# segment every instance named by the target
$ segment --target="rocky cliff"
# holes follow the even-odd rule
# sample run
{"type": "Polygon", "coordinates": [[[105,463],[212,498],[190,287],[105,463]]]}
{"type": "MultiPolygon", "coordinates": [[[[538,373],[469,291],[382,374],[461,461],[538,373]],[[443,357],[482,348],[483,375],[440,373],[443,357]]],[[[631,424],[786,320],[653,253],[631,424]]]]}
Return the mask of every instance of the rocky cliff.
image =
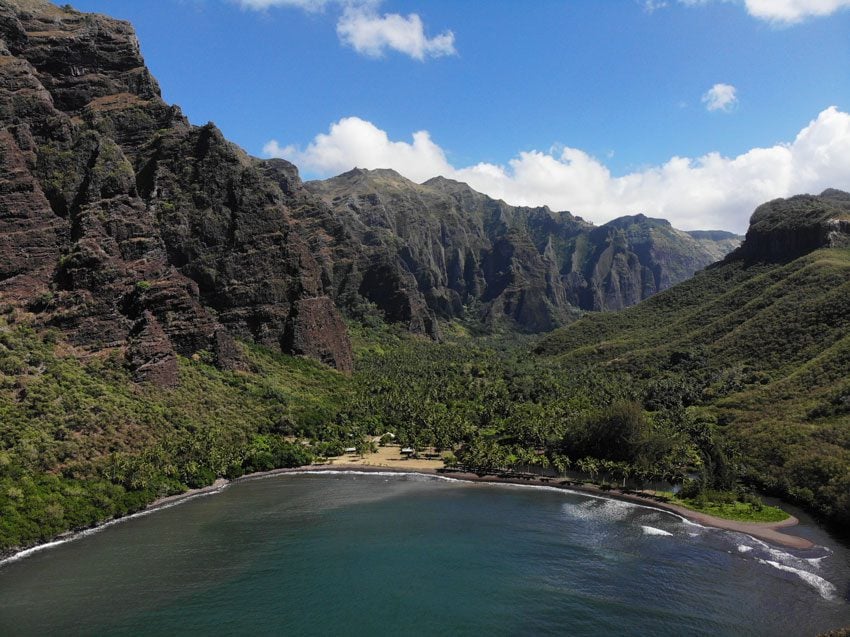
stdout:
{"type": "Polygon", "coordinates": [[[0,290],[4,301],[27,306],[43,324],[61,327],[74,343],[92,348],[123,348],[139,376],[165,384],[176,383],[175,354],[210,350],[222,366],[240,366],[234,336],[318,358],[345,371],[353,366],[346,328],[327,288],[328,281],[291,213],[292,196],[269,174],[268,168],[225,140],[215,126],[192,127],[178,109],[163,102],[156,82],[144,65],[133,30],[128,23],[57,7],[39,0],[4,0],[0,4],[0,290]]]}
{"type": "Polygon", "coordinates": [[[828,188],[818,196],[808,195],[799,195],[785,199],[777,199],[759,206],[752,215],[745,241],[739,249],[729,254],[728,260],[741,259],[760,262],[786,263],[820,248],[850,246],[850,193],[828,188]]]}
{"type": "Polygon", "coordinates": [[[514,207],[477,192],[465,184],[439,177],[417,185],[391,170],[354,170],[329,180],[308,182],[305,187],[332,208],[336,219],[363,249],[352,257],[358,271],[374,271],[358,279],[360,293],[393,316],[396,299],[386,298],[393,286],[373,283],[388,283],[390,271],[403,282],[407,308],[416,308],[423,316],[421,324],[435,324],[433,317],[455,318],[472,309],[486,324],[507,323],[531,331],[544,331],[569,321],[581,310],[618,310],[686,279],[739,245],[741,237],[723,232],[686,233],[672,228],[668,222],[639,215],[622,217],[598,227],[566,212],[554,212],[546,208],[514,207]],[[385,274],[375,275],[376,267],[385,274]]]}

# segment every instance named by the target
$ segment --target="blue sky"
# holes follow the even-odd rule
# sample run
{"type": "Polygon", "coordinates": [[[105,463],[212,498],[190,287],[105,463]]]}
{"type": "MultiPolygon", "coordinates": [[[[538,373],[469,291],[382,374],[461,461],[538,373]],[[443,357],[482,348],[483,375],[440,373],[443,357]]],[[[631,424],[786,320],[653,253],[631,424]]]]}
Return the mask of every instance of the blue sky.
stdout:
{"type": "Polygon", "coordinates": [[[470,182],[473,187],[513,203],[550,205],[601,222],[621,214],[639,212],[666,217],[682,228],[713,227],[743,230],[752,207],[764,199],[833,186],[850,189],[850,5],[847,0],[468,0],[76,0],[74,7],[131,20],[137,29],[146,61],[160,82],[166,100],[180,105],[193,123],[215,122],[231,139],[256,156],[282,155],[298,164],[305,178],[329,176],[352,167],[392,167],[418,182],[440,173],[470,182]]]}

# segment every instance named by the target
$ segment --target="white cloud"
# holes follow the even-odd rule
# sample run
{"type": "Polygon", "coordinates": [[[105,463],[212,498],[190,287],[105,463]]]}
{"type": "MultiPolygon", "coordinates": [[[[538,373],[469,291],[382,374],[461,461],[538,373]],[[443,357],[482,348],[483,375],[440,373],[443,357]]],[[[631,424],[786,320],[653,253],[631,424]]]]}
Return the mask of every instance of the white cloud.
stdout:
{"type": "Polygon", "coordinates": [[[236,0],[243,8],[255,10],[266,10],[273,7],[297,8],[311,12],[319,12],[331,6],[339,7],[341,11],[336,27],[340,42],[369,57],[380,58],[388,51],[396,51],[421,61],[429,57],[440,57],[456,54],[454,32],[447,30],[433,37],[428,37],[421,17],[415,13],[405,16],[393,13],[379,14],[378,8],[382,0],[236,0]]]}
{"type": "Polygon", "coordinates": [[[431,38],[427,38],[421,18],[415,13],[406,17],[396,14],[379,15],[371,9],[359,7],[346,9],[337,25],[337,32],[341,41],[360,53],[373,57],[381,57],[387,49],[404,53],[418,60],[423,60],[427,57],[438,57],[456,54],[454,46],[454,35],[450,30],[431,38]]]}
{"type": "Polygon", "coordinates": [[[355,168],[392,168],[415,181],[423,181],[440,174],[449,175],[455,171],[448,162],[442,149],[432,141],[428,132],[419,131],[412,134],[412,143],[390,140],[386,132],[378,128],[372,123],[356,117],[347,117],[333,124],[327,134],[319,134],[302,152],[291,146],[281,147],[275,139],[264,145],[263,152],[268,157],[283,157],[315,173],[323,175],[333,175],[355,168]]]}
{"type": "Polygon", "coordinates": [[[702,102],[706,105],[707,110],[728,112],[732,110],[738,101],[735,87],[731,85],[722,83],[716,83],[701,98],[702,102]]]}
{"type": "Polygon", "coordinates": [[[679,0],[680,3],[689,6],[705,5],[713,1],[730,2],[738,2],[743,4],[750,15],[758,19],[778,24],[784,24],[788,25],[798,23],[808,18],[828,16],[843,8],[850,7],[850,0],[694,0],[679,0]]]}
{"type": "Polygon", "coordinates": [[[799,22],[810,17],[828,16],[842,8],[850,7],[850,0],[746,0],[746,8],[751,15],[757,18],[769,21],[789,24],[799,22]]]}
{"type": "Polygon", "coordinates": [[[657,10],[665,8],[668,6],[668,2],[665,0],[643,0],[643,6],[645,11],[650,14],[655,12],[657,10]]]}
{"type": "Polygon", "coordinates": [[[325,134],[317,135],[304,151],[272,141],[263,149],[267,156],[283,156],[311,173],[328,176],[354,168],[392,168],[418,183],[438,174],[465,182],[475,189],[515,205],[547,205],[556,210],[569,210],[599,224],[621,215],[640,212],[669,219],[677,227],[685,229],[718,228],[744,232],[752,210],[763,201],[805,192],[817,193],[830,186],[850,191],[850,115],[833,107],[825,109],[790,142],[750,150],[733,158],[710,153],[697,158],[673,157],[665,163],[616,177],[601,161],[578,149],[568,147],[549,152],[531,151],[520,153],[505,166],[486,163],[457,168],[450,165],[442,148],[424,130],[413,134],[412,143],[390,140],[386,133],[369,122],[352,116],[339,121],[325,134]]]}

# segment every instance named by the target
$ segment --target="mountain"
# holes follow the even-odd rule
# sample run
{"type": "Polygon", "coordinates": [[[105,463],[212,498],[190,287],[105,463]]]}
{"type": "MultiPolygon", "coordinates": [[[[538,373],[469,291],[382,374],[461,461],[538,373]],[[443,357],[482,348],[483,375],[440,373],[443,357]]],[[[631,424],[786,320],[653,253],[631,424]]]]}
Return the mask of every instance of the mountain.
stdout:
{"type": "Polygon", "coordinates": [[[805,195],[767,202],[754,212],[744,243],[719,263],[703,270],[691,279],[621,313],[589,316],[548,336],[537,347],[538,354],[571,369],[589,367],[609,376],[626,378],[640,387],[647,407],[694,407],[705,411],[740,448],[746,475],[760,486],[833,518],[850,521],[850,312],[850,194],[829,189],[818,196],[805,195]]]}
{"type": "Polygon", "coordinates": [[[363,321],[374,314],[418,333],[439,337],[438,320],[468,315],[487,324],[540,332],[574,320],[580,310],[622,309],[693,274],[735,245],[735,236],[689,235],[641,215],[619,219],[597,228],[568,213],[509,206],[442,177],[418,186],[391,171],[353,171],[324,182],[302,183],[294,166],[285,161],[254,159],[226,140],[214,125],[192,126],[177,107],[166,104],[140,53],[134,31],[128,23],[35,0],[1,0],[0,5],[0,290],[4,301],[31,312],[37,325],[59,327],[73,345],[92,351],[122,350],[138,378],[169,386],[177,382],[177,356],[208,350],[222,369],[244,368],[234,339],[249,340],[285,352],[310,356],[346,372],[352,369],[351,346],[342,313],[363,321]]]}
{"type": "Polygon", "coordinates": [[[335,178],[305,183],[306,188],[333,209],[334,215],[361,249],[354,257],[362,276],[361,293],[392,317],[400,316],[385,296],[389,289],[369,282],[403,278],[409,296],[413,296],[428,314],[421,324],[436,325],[434,318],[447,319],[462,317],[471,306],[477,318],[492,326],[504,323],[532,332],[546,331],[575,319],[581,311],[617,310],[631,305],[693,275],[696,271],[721,258],[740,243],[740,237],[724,232],[686,233],[675,229],[666,221],[639,215],[622,217],[598,227],[566,212],[554,212],[546,207],[515,207],[477,192],[465,184],[439,176],[419,185],[391,170],[353,170],[335,178]]]}
{"type": "Polygon", "coordinates": [[[84,14],[39,0],[4,0],[0,5],[0,289],[4,301],[31,309],[40,324],[59,327],[72,343],[95,350],[123,348],[138,377],[168,385],[177,382],[176,355],[209,350],[223,368],[241,366],[233,337],[247,339],[289,352],[309,355],[347,372],[353,365],[346,326],[328,291],[326,277],[293,216],[286,181],[273,167],[246,155],[211,125],[192,127],[179,109],[162,101],[158,85],[145,66],[131,25],[104,16],[84,14]]]}

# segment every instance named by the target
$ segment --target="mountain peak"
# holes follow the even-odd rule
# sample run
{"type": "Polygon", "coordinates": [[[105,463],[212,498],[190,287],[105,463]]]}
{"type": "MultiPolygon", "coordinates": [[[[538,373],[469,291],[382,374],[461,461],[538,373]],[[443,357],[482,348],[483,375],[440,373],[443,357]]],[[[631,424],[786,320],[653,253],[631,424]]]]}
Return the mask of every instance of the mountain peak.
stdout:
{"type": "Polygon", "coordinates": [[[819,196],[806,194],[772,200],[758,207],[753,213],[744,243],[740,249],[729,255],[730,259],[743,258],[749,261],[787,262],[821,248],[850,245],[850,194],[836,189],[827,189],[819,196]]]}
{"type": "Polygon", "coordinates": [[[392,168],[385,168],[369,169],[356,167],[331,179],[339,179],[354,180],[352,179],[364,180],[385,179],[401,181],[411,181],[392,168]]]}
{"type": "Polygon", "coordinates": [[[625,228],[634,225],[658,226],[663,227],[672,227],[669,221],[665,219],[649,217],[642,213],[638,213],[633,215],[625,215],[611,220],[602,225],[605,227],[625,228]]]}

